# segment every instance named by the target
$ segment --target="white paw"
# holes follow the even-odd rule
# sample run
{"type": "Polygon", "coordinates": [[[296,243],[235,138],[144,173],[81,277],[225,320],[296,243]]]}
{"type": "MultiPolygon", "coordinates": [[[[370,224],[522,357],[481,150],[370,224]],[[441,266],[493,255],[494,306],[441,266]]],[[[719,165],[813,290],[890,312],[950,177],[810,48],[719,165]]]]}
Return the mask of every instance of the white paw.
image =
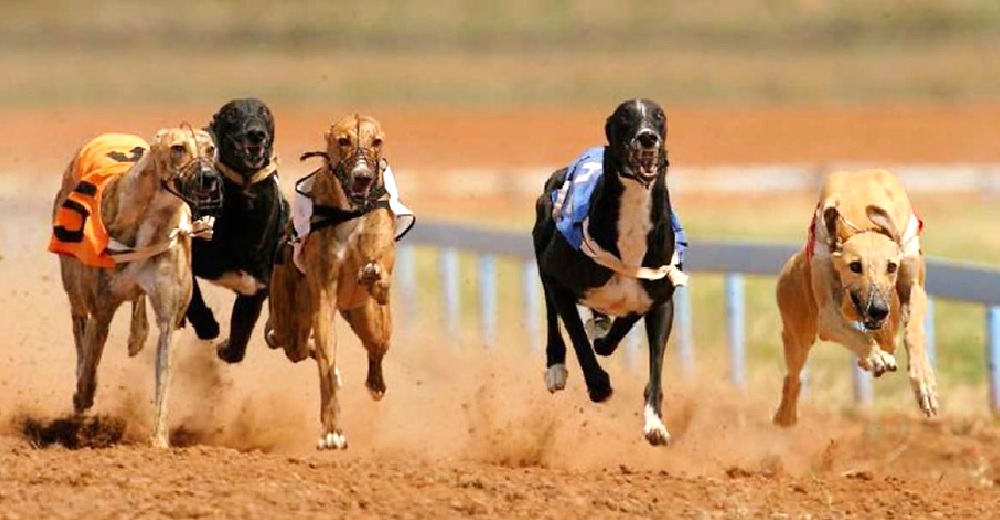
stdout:
{"type": "Polygon", "coordinates": [[[651,406],[646,405],[644,412],[644,420],[643,437],[653,446],[664,446],[670,444],[671,438],[660,417],[655,412],[651,406]]]}
{"type": "Polygon", "coordinates": [[[911,380],[911,386],[918,405],[926,417],[933,417],[937,415],[939,405],[935,385],[921,382],[918,380],[911,380]]]}
{"type": "Polygon", "coordinates": [[[317,444],[317,449],[321,450],[328,449],[340,450],[348,447],[346,436],[340,432],[334,432],[321,435],[317,444]]]}
{"type": "Polygon", "coordinates": [[[546,387],[551,394],[565,389],[568,373],[565,364],[561,363],[553,365],[546,370],[545,379],[546,387]]]}
{"type": "Polygon", "coordinates": [[[602,339],[606,337],[610,329],[612,320],[608,317],[604,316],[597,318],[593,316],[585,321],[585,330],[592,343],[595,339],[602,339]]]}
{"type": "Polygon", "coordinates": [[[861,368],[871,371],[874,377],[878,377],[887,372],[895,372],[898,368],[895,358],[890,354],[874,346],[863,364],[861,364],[861,368]]]}

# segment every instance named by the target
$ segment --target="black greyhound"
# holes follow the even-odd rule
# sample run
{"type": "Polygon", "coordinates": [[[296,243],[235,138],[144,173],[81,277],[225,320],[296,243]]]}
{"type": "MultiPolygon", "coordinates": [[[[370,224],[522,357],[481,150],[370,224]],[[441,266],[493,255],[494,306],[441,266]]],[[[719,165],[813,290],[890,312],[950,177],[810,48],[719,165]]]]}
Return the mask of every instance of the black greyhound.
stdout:
{"type": "MultiPolygon", "coordinates": [[[[238,292],[231,315],[230,338],[219,345],[217,352],[219,358],[229,363],[238,363],[244,358],[248,342],[268,294],[266,286],[271,276],[280,232],[287,221],[288,205],[279,188],[273,153],[275,124],[271,111],[261,100],[254,98],[234,99],[222,106],[214,116],[208,128],[215,138],[219,152],[219,169],[224,175],[224,201],[221,213],[215,221],[212,241],[194,239],[192,263],[195,276],[238,292]]],[[[211,310],[204,301],[196,278],[187,315],[200,339],[213,339],[219,336],[220,327],[211,310]]]]}
{"type": "Polygon", "coordinates": [[[557,322],[561,316],[582,369],[591,401],[603,402],[613,393],[609,378],[594,354],[610,355],[639,318],[645,319],[650,350],[648,383],[645,390],[644,435],[651,445],[666,445],[671,439],[662,421],[661,371],[665,346],[672,327],[673,311],[675,237],[670,217],[672,211],[666,182],[667,162],[665,142],[667,135],[666,117],[660,105],[644,98],[622,102],[606,120],[605,131],[608,143],[604,148],[591,150],[591,160],[580,175],[580,168],[563,168],[551,175],[536,203],[536,220],[533,230],[534,249],[545,296],[547,324],[546,383],[550,393],[564,389],[566,378],[566,347],[557,322]],[[606,336],[595,338],[593,347],[576,307],[578,303],[590,308],[598,314],[616,316],[606,336]],[[562,221],[573,216],[564,214],[573,204],[586,210],[587,217],[576,220],[576,232],[566,231],[562,221]],[[584,191],[576,183],[586,177],[596,179],[589,200],[579,200],[584,191]],[[602,176],[587,170],[603,169],[602,176]]]}

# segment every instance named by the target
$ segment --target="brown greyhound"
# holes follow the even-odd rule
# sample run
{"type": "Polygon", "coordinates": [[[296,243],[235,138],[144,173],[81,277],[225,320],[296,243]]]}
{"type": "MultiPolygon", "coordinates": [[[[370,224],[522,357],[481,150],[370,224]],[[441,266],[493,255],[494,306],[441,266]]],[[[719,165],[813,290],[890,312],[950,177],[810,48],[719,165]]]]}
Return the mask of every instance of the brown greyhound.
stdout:
{"type": "Polygon", "coordinates": [[[859,366],[878,377],[887,371],[897,371],[895,356],[897,330],[904,329],[903,340],[908,355],[910,383],[918,405],[926,416],[936,415],[938,408],[935,377],[926,353],[924,328],[927,300],[925,289],[925,263],[918,238],[922,225],[913,212],[905,190],[894,175],[882,170],[832,173],[824,184],[805,247],[791,257],[782,270],[777,283],[777,300],[783,324],[782,337],[787,368],[780,405],[774,417],[776,425],[791,426],[797,421],[797,403],[801,387],[800,374],[815,339],[838,342],[857,354],[859,366]]]}
{"type": "MultiPolygon", "coordinates": [[[[318,449],[344,449],[348,444],[340,423],[339,387],[341,383],[337,361],[337,345],[332,323],[336,310],[347,321],[368,352],[369,363],[366,385],[373,399],[380,401],[386,390],[382,372],[382,360],[389,347],[392,327],[390,308],[390,286],[395,254],[395,222],[385,185],[386,163],[382,156],[384,133],[379,122],[371,116],[352,115],[338,120],[326,134],[326,151],[305,153],[302,159],[318,156],[326,159],[326,165],[298,183],[296,189],[311,200],[313,209],[307,219],[306,234],[299,232],[295,245],[287,242],[281,247],[270,286],[270,317],[266,337],[271,348],[283,347],[287,357],[294,362],[313,356],[318,364],[321,395],[320,416],[322,427],[317,445],[318,449]],[[310,331],[314,332],[315,349],[308,346],[310,331]]],[[[287,231],[293,237],[297,225],[290,221],[287,231]]],[[[300,207],[292,212],[300,215],[300,207]]]]}

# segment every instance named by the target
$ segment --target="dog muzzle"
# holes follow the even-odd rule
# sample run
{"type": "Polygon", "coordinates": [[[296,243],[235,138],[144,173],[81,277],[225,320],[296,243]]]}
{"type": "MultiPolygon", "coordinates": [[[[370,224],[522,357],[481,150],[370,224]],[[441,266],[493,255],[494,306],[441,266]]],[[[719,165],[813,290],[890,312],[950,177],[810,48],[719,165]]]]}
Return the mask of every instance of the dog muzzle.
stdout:
{"type": "Polygon", "coordinates": [[[385,189],[376,185],[383,174],[387,163],[384,158],[378,157],[373,151],[359,147],[354,150],[351,155],[339,162],[334,170],[335,175],[340,183],[344,192],[352,203],[358,206],[363,206],[385,194],[385,189]]]}
{"type": "Polygon", "coordinates": [[[222,177],[209,160],[205,159],[197,159],[182,169],[182,173],[174,178],[169,190],[189,205],[195,220],[208,216],[216,217],[221,213],[223,202],[223,186],[222,177]]]}
{"type": "Polygon", "coordinates": [[[667,166],[666,153],[659,135],[647,129],[639,132],[626,146],[626,175],[638,181],[647,187],[655,180],[661,168],[667,166]]]}

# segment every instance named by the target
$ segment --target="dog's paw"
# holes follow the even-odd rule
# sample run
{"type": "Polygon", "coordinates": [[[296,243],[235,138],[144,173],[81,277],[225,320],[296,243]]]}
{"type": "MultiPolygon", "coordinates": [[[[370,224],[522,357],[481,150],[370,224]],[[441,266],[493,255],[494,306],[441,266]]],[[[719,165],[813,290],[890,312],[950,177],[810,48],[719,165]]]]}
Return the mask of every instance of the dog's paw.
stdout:
{"type": "Polygon", "coordinates": [[[895,357],[877,347],[873,347],[870,352],[867,358],[859,358],[858,365],[863,369],[872,372],[874,377],[879,377],[886,372],[894,372],[898,369],[895,357]]]}
{"type": "Polygon", "coordinates": [[[201,320],[196,320],[192,319],[191,323],[195,331],[197,336],[200,340],[207,341],[213,340],[219,337],[220,333],[220,325],[212,316],[207,319],[201,320]]]}
{"type": "Polygon", "coordinates": [[[646,405],[644,412],[644,421],[643,436],[651,446],[664,446],[669,445],[671,441],[671,437],[664,425],[660,416],[658,416],[651,406],[646,405]]]}
{"type": "Polygon", "coordinates": [[[565,389],[568,373],[565,364],[561,363],[558,363],[551,366],[546,370],[545,379],[546,387],[551,394],[565,389]]]}
{"type": "Polygon", "coordinates": [[[245,347],[241,349],[234,347],[230,340],[226,339],[219,343],[216,349],[217,357],[221,360],[229,364],[234,364],[242,362],[245,356],[245,347]]]}
{"type": "Polygon", "coordinates": [[[321,435],[317,443],[317,449],[320,450],[331,449],[336,450],[347,449],[348,445],[346,437],[340,430],[335,432],[327,433],[321,435]]]}
{"type": "Polygon", "coordinates": [[[918,380],[911,380],[911,386],[918,405],[926,417],[935,417],[938,413],[938,398],[935,386],[932,384],[925,383],[918,380]]]}
{"type": "Polygon", "coordinates": [[[620,342],[613,343],[606,338],[595,338],[593,346],[596,354],[606,357],[614,353],[620,345],[620,342]]]}
{"type": "Polygon", "coordinates": [[[613,392],[609,376],[603,369],[598,369],[598,373],[587,379],[588,395],[592,402],[599,403],[604,402],[609,399],[613,392]]]}
{"type": "Polygon", "coordinates": [[[358,274],[358,283],[365,286],[370,286],[382,279],[382,269],[380,265],[374,262],[369,262],[361,268],[358,274]]]}

